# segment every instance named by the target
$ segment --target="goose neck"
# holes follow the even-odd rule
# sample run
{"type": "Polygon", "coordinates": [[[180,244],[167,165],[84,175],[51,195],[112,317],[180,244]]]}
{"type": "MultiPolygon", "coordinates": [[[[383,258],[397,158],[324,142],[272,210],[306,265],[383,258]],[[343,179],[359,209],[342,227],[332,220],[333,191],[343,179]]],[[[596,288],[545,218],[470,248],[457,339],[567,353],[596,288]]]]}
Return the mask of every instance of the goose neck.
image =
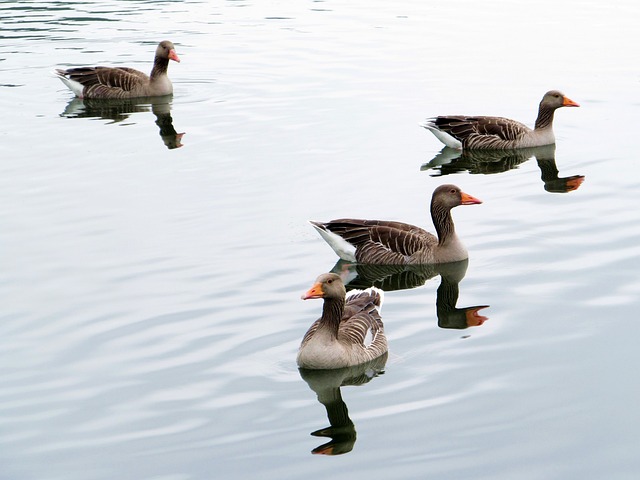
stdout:
{"type": "Polygon", "coordinates": [[[166,75],[168,67],[169,59],[158,56],[155,56],[154,62],[152,70],[150,76],[151,79],[157,78],[163,75],[166,75]]]}
{"type": "Polygon", "coordinates": [[[554,119],[555,108],[550,107],[542,103],[541,103],[539,107],[538,115],[535,124],[535,129],[537,130],[551,127],[554,119]]]}
{"type": "Polygon", "coordinates": [[[328,329],[337,337],[338,330],[344,311],[344,299],[324,298],[322,315],[320,319],[320,322],[322,326],[328,329]]]}
{"type": "Polygon", "coordinates": [[[455,229],[451,214],[451,210],[443,205],[433,202],[431,203],[431,213],[432,219],[438,238],[438,245],[445,245],[449,239],[455,236],[455,229]]]}

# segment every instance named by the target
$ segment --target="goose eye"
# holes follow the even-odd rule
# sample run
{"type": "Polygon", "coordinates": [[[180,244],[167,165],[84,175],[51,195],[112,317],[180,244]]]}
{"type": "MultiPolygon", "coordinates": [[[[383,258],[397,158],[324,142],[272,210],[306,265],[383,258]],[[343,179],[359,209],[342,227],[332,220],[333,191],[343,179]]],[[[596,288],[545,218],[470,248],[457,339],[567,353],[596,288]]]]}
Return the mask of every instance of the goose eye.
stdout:
{"type": "Polygon", "coordinates": [[[334,281],[331,279],[330,279],[326,282],[330,284],[334,281]]]}
{"type": "Polygon", "coordinates": [[[455,189],[451,189],[450,192],[450,193],[455,194],[456,192],[456,190],[455,189]]]}

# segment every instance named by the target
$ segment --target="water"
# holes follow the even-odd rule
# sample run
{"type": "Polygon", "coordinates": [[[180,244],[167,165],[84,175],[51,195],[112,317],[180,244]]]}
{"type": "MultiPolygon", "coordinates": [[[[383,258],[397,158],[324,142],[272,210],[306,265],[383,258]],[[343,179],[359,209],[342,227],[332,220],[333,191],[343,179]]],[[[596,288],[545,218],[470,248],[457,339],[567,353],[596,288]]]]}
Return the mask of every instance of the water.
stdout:
{"type": "Polygon", "coordinates": [[[251,2],[156,2],[111,0],[99,2],[17,2],[0,4],[0,87],[2,159],[0,179],[0,282],[4,306],[0,330],[0,479],[52,479],[348,478],[635,479],[640,466],[638,445],[640,384],[637,377],[640,238],[635,134],[638,112],[638,2],[537,2],[526,6],[503,2],[251,2]],[[346,387],[338,377],[302,378],[294,363],[300,338],[321,310],[320,302],[298,300],[318,274],[333,269],[337,258],[305,221],[347,216],[401,220],[431,228],[427,205],[435,186],[454,182],[485,203],[454,210],[456,226],[470,253],[469,261],[446,270],[394,274],[387,279],[383,314],[391,350],[385,365],[345,374],[346,387]],[[454,158],[418,123],[431,114],[497,114],[532,123],[543,92],[558,87],[582,106],[556,112],[556,148],[501,158],[454,158]],[[149,71],[154,47],[161,39],[172,39],[182,60],[168,69],[176,90],[173,99],[104,106],[79,102],[49,72],[56,67],[92,64],[126,65],[149,71]],[[330,426],[334,422],[335,457],[310,453],[331,438],[309,435],[330,426]],[[485,306],[483,325],[457,330],[466,308],[485,306]]]}

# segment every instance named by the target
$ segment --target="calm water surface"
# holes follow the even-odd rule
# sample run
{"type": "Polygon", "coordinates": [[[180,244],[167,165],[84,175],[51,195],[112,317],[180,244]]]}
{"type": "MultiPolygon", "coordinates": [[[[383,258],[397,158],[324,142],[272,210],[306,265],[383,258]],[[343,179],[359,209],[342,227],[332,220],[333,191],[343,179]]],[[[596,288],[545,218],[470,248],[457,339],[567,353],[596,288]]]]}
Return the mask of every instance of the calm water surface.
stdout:
{"type": "Polygon", "coordinates": [[[3,306],[0,334],[0,479],[289,479],[312,478],[636,479],[640,468],[640,396],[639,363],[640,227],[637,119],[640,114],[638,4],[593,2],[419,1],[177,2],[111,0],[78,2],[29,1],[0,3],[0,141],[0,286],[3,306]],[[342,264],[306,222],[348,216],[401,220],[431,228],[427,205],[434,187],[452,181],[485,203],[453,211],[458,230],[471,253],[468,263],[406,272],[373,271],[342,264]],[[357,370],[310,375],[296,370],[295,355],[301,336],[320,313],[321,303],[298,300],[318,274],[336,268],[356,284],[377,283],[387,290],[383,313],[391,350],[386,361],[357,370]],[[532,123],[543,92],[559,88],[582,106],[556,112],[556,147],[490,157],[453,155],[417,123],[435,114],[496,114],[532,123]],[[175,43],[182,62],[169,65],[175,89],[173,98],[105,105],[78,101],[50,72],[56,67],[103,64],[150,69],[154,46],[166,37],[175,43]],[[468,308],[487,305],[484,324],[460,330],[468,308]]]}

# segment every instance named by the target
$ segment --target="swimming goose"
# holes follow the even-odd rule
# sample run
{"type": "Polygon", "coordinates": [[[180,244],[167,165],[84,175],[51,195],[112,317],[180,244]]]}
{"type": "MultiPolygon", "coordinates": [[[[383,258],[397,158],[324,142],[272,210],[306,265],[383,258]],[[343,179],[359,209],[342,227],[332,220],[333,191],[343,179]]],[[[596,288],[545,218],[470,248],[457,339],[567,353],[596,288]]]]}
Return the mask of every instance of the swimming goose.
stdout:
{"type": "Polygon", "coordinates": [[[579,104],[568,98],[556,89],[546,93],[541,100],[535,126],[533,130],[521,123],[507,118],[486,116],[438,116],[427,120],[422,126],[430,131],[443,143],[451,148],[462,149],[508,149],[543,146],[556,143],[552,127],[555,110],[561,107],[579,107],[579,104]]]}
{"type": "Polygon", "coordinates": [[[167,75],[167,71],[169,60],[181,62],[171,41],[161,41],[156,49],[154,63],[150,76],[135,69],[124,67],[81,67],[64,70],[56,69],[55,74],[78,98],[107,99],[119,99],[168,95],[173,93],[173,86],[167,75]]]}
{"type": "Polygon", "coordinates": [[[457,236],[451,214],[451,209],[460,205],[481,204],[481,201],[461,191],[459,187],[449,184],[439,186],[433,193],[430,210],[432,219],[437,233],[437,237],[419,227],[404,223],[392,221],[345,219],[333,220],[325,223],[310,221],[312,225],[342,259],[353,262],[389,265],[402,265],[444,263],[458,261],[468,258],[467,250],[457,236]]]}
{"type": "Polygon", "coordinates": [[[380,314],[380,310],[383,300],[383,292],[375,287],[364,290],[353,290],[346,294],[345,286],[340,277],[333,273],[326,273],[319,276],[314,284],[301,298],[305,300],[320,298],[324,299],[322,316],[312,324],[302,340],[297,357],[297,363],[300,368],[311,369],[334,369],[355,366],[376,359],[387,352],[387,343],[380,314]]]}

